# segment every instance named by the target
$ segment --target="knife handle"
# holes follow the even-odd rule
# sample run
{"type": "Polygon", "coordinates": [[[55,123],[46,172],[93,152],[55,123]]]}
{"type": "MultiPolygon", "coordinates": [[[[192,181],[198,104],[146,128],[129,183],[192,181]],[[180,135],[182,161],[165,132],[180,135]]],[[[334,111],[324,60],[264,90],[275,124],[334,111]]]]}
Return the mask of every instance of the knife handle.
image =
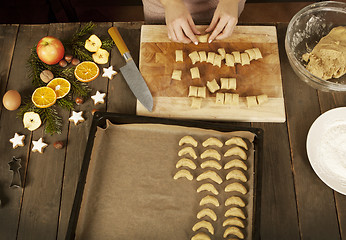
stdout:
{"type": "Polygon", "coordinates": [[[123,55],[129,51],[126,45],[117,28],[118,27],[112,27],[108,29],[108,32],[111,37],[115,43],[118,49],[121,54],[122,55],[123,55]]]}

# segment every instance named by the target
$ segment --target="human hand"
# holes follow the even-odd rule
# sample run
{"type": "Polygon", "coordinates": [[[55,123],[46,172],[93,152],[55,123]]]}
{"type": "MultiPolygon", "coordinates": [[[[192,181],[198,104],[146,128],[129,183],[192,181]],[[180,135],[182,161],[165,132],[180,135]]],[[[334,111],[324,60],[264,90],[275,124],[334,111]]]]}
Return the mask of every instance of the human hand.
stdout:
{"type": "Polygon", "coordinates": [[[189,43],[192,41],[196,45],[199,43],[195,34],[201,34],[197,29],[189,12],[184,4],[181,0],[169,0],[167,1],[161,1],[165,9],[165,13],[166,23],[168,31],[168,36],[171,40],[175,42],[189,43]]]}
{"type": "Polygon", "coordinates": [[[238,21],[238,8],[239,0],[220,0],[218,5],[215,11],[211,22],[207,29],[204,31],[208,32],[213,31],[210,36],[208,40],[209,44],[210,43],[215,39],[219,40],[222,39],[229,37],[232,33],[238,21]]]}

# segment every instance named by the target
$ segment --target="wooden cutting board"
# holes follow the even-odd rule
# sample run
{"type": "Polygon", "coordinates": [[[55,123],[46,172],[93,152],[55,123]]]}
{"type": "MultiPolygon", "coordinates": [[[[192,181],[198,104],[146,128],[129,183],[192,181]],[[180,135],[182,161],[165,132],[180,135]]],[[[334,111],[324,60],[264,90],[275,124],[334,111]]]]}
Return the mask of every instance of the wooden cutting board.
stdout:
{"type": "MultiPolygon", "coordinates": [[[[161,117],[190,119],[223,120],[254,122],[285,122],[285,112],[276,30],[275,26],[237,26],[229,39],[215,41],[210,44],[205,43],[193,44],[185,44],[172,42],[168,39],[166,26],[160,25],[143,25],[141,31],[141,38],[139,68],[153,96],[154,104],[152,113],[145,109],[141,103],[137,100],[137,114],[141,115],[161,117]],[[194,109],[190,107],[192,99],[188,97],[188,89],[190,85],[197,86],[206,86],[206,82],[215,78],[220,85],[220,77],[235,77],[237,81],[237,89],[232,91],[228,90],[220,90],[220,92],[231,92],[240,94],[240,101],[239,106],[219,105],[215,104],[215,95],[207,91],[207,98],[203,99],[201,109],[194,109]],[[256,47],[260,49],[264,59],[252,60],[250,65],[242,66],[238,64],[234,67],[228,67],[223,63],[221,68],[205,62],[199,62],[193,65],[188,54],[194,51],[211,51],[216,52],[219,47],[225,48],[226,52],[238,51],[243,52],[247,49],[256,47]],[[254,96],[266,93],[270,99],[263,105],[247,108],[245,96],[254,96]],[[171,80],[173,69],[182,70],[182,81],[171,80]],[[192,79],[190,72],[191,67],[199,67],[201,79],[192,79]],[[174,51],[182,48],[184,56],[184,62],[175,62],[175,52],[174,51]]],[[[205,29],[207,26],[198,26],[199,29],[205,29]]]]}

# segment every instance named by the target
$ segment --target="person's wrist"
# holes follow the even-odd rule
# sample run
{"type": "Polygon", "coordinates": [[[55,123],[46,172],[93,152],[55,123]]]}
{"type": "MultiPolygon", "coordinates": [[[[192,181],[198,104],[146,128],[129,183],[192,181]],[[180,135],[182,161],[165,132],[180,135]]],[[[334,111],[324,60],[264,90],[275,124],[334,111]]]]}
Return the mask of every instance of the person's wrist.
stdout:
{"type": "Polygon", "coordinates": [[[168,7],[172,7],[174,6],[183,4],[183,1],[181,0],[160,0],[161,3],[165,9],[170,8],[168,7]]]}

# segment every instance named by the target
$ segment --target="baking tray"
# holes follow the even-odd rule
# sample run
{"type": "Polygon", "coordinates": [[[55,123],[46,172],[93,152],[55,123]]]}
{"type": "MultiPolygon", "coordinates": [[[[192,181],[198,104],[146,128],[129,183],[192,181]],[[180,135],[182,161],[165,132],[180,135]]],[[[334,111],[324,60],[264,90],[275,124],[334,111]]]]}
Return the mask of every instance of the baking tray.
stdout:
{"type": "Polygon", "coordinates": [[[237,126],[231,123],[222,122],[200,121],[192,121],[158,118],[114,113],[104,112],[96,112],[94,115],[83,160],[81,170],[73,204],[70,216],[68,228],[65,239],[70,240],[75,239],[75,233],[80,212],[87,175],[93,147],[94,145],[94,140],[98,127],[106,128],[107,120],[116,125],[129,124],[155,124],[172,125],[197,128],[214,130],[222,132],[243,131],[248,131],[254,133],[256,136],[253,143],[254,145],[254,188],[253,197],[254,195],[253,206],[252,239],[260,239],[260,217],[261,195],[261,180],[263,149],[263,130],[259,128],[256,128],[237,126]]]}

